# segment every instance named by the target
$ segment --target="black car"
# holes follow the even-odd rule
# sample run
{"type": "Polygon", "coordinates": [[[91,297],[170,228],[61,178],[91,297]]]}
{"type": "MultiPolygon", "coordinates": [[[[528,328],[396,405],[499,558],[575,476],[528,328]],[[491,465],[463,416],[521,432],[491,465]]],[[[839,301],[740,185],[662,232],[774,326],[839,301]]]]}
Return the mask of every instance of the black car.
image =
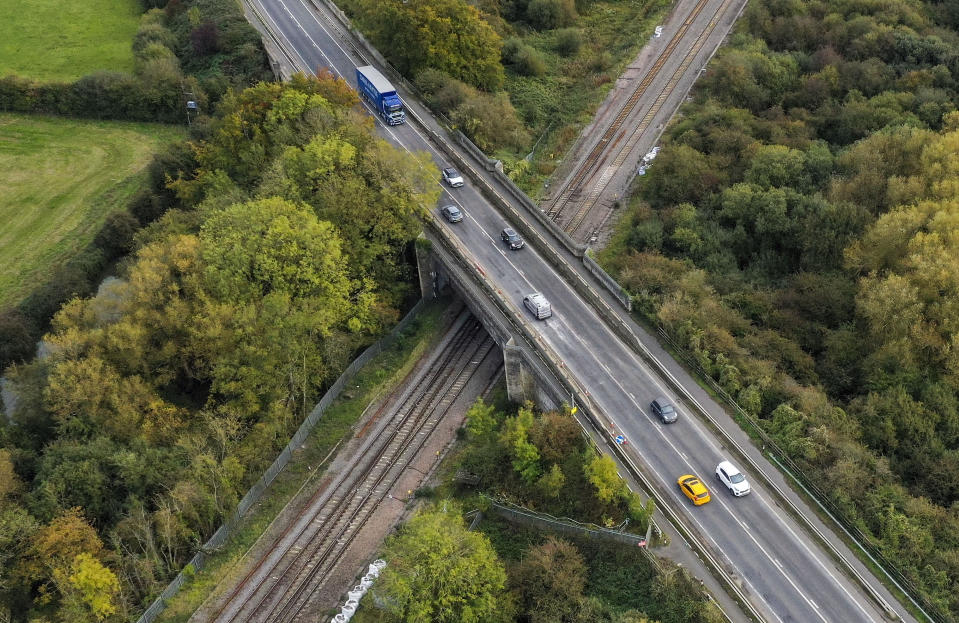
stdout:
{"type": "Polygon", "coordinates": [[[504,228],[501,233],[501,239],[507,244],[510,249],[521,249],[524,245],[523,239],[511,228],[504,228]]]}
{"type": "Polygon", "coordinates": [[[678,417],[678,413],[670,401],[663,397],[658,397],[650,405],[652,413],[661,419],[664,424],[674,423],[678,417]]]}
{"type": "Polygon", "coordinates": [[[463,220],[463,213],[456,205],[448,205],[441,208],[442,215],[451,223],[456,223],[463,220]]]}

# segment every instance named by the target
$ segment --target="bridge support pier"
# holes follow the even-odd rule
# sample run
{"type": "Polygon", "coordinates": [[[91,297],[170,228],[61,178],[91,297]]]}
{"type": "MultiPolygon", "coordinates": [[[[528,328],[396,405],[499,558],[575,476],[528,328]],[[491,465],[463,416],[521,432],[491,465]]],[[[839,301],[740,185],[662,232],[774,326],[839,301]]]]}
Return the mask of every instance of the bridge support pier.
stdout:
{"type": "Polygon", "coordinates": [[[507,387],[507,395],[512,402],[522,403],[528,401],[532,402],[543,410],[556,410],[561,406],[543,383],[538,380],[529,360],[530,352],[527,348],[515,345],[513,337],[502,348],[504,356],[504,371],[507,387]]]}
{"type": "Polygon", "coordinates": [[[501,307],[490,300],[489,295],[465,272],[472,269],[463,266],[453,259],[441,243],[434,246],[434,240],[422,234],[415,242],[415,247],[421,296],[429,300],[439,296],[448,289],[456,293],[485,328],[489,335],[503,351],[508,396],[510,400],[519,403],[530,401],[543,410],[556,410],[571,399],[563,386],[548,369],[538,355],[522,338],[501,307]]]}
{"type": "Polygon", "coordinates": [[[450,283],[448,273],[440,258],[432,251],[432,242],[422,233],[414,242],[417,262],[418,275],[422,298],[431,299],[438,297],[443,289],[450,283]]]}

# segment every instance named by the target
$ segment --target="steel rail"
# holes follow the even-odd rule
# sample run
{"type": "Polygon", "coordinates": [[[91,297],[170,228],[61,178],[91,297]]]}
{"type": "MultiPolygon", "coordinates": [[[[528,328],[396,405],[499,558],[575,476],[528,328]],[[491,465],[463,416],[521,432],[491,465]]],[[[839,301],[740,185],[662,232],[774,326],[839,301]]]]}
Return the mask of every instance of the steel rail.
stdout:
{"type": "MultiPolygon", "coordinates": [[[[660,111],[675,87],[695,58],[705,45],[708,38],[716,28],[722,16],[734,0],[725,0],[714,13],[706,27],[702,30],[682,61],[658,95],[656,100],[638,125],[630,130],[626,141],[616,154],[612,164],[606,167],[597,183],[593,184],[588,197],[581,205],[573,219],[563,229],[572,235],[580,227],[601,193],[608,185],[610,179],[624,162],[654,118],[660,111]]],[[[610,147],[614,149],[626,135],[626,132],[620,134],[610,147]]],[[[604,162],[608,160],[611,153],[607,153],[604,162]]]]}
{"type": "Polygon", "coordinates": [[[564,211],[567,204],[587,175],[592,167],[599,159],[647,89],[669,59],[684,36],[709,0],[699,0],[682,25],[639,84],[635,88],[615,118],[613,122],[604,132],[601,138],[593,147],[574,177],[564,189],[559,198],[547,212],[547,216],[556,221],[564,211]]]}
{"type": "MultiPolygon", "coordinates": [[[[463,358],[461,351],[468,341],[481,334],[479,323],[474,321],[464,323],[443,355],[435,360],[420,381],[417,390],[406,397],[399,409],[406,409],[403,418],[394,424],[392,434],[386,441],[386,446],[399,432],[399,428],[415,409],[416,405],[410,406],[410,403],[422,402],[428,393],[433,395],[443,387],[444,383],[456,368],[455,362],[460,362],[463,358]]],[[[262,586],[249,596],[235,613],[225,618],[224,614],[228,606],[233,603],[255,574],[267,564],[267,559],[282,539],[288,536],[307,512],[316,511],[315,506],[324,494],[326,489],[321,489],[314,494],[297,516],[273,543],[245,577],[234,589],[211,620],[220,621],[249,620],[243,615],[254,596],[263,593],[262,586]]],[[[272,565],[272,570],[286,561],[286,566],[280,575],[273,577],[278,581],[271,583],[269,593],[282,580],[287,577],[297,561],[297,556],[290,560],[285,556],[272,565]]],[[[365,477],[372,471],[381,452],[374,456],[368,457],[360,476],[365,477]]],[[[314,522],[308,522],[294,537],[293,542],[297,543],[302,541],[305,534],[314,526],[314,522]]],[[[336,487],[340,488],[344,484],[356,484],[356,476],[345,480],[336,487]]],[[[260,609],[264,599],[255,604],[254,611],[260,609]]],[[[308,536],[311,541],[314,537],[318,527],[308,536]]],[[[381,413],[386,407],[385,403],[380,409],[381,413]]],[[[296,565],[299,571],[304,565],[296,565]]]]}

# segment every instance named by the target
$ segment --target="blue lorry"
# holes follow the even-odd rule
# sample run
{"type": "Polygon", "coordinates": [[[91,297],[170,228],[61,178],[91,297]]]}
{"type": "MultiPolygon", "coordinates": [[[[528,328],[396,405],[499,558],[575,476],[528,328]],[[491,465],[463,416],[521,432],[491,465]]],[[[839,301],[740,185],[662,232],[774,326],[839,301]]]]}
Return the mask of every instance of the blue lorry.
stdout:
{"type": "Polygon", "coordinates": [[[375,68],[371,66],[358,67],[356,71],[358,89],[362,97],[368,101],[387,124],[391,125],[398,125],[404,123],[406,118],[402,102],[390,82],[375,68]]]}

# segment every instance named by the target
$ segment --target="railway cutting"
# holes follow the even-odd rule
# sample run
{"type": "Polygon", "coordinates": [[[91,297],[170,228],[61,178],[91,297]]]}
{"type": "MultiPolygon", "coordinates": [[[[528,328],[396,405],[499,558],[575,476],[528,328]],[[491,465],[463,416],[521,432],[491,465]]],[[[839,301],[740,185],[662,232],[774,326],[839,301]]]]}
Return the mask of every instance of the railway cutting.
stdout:
{"type": "Polygon", "coordinates": [[[411,492],[421,485],[453,439],[468,406],[480,395],[487,393],[502,370],[502,356],[480,323],[465,311],[453,324],[445,337],[399,388],[369,411],[326,475],[287,512],[278,517],[241,564],[242,569],[192,616],[191,621],[271,623],[320,620],[320,615],[336,604],[394,524],[403,516],[411,501],[411,492]]]}
{"type": "Polygon", "coordinates": [[[598,112],[593,123],[585,129],[554,178],[561,180],[543,202],[540,208],[577,242],[594,243],[603,238],[603,230],[629,185],[639,171],[643,155],[650,152],[665,126],[681,105],[688,91],[726,35],[745,5],[745,0],[680,0],[667,22],[628,68],[598,112]]]}

